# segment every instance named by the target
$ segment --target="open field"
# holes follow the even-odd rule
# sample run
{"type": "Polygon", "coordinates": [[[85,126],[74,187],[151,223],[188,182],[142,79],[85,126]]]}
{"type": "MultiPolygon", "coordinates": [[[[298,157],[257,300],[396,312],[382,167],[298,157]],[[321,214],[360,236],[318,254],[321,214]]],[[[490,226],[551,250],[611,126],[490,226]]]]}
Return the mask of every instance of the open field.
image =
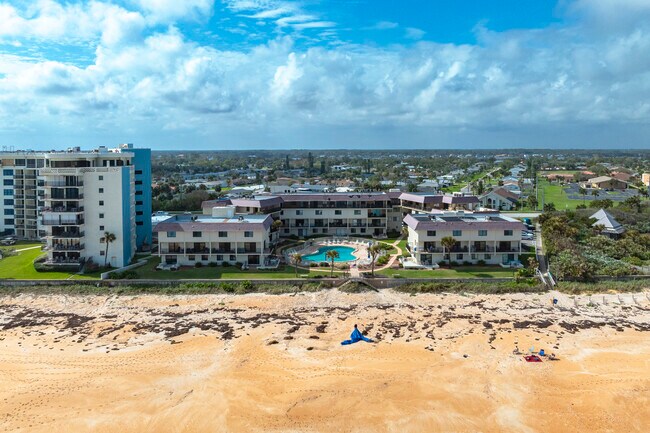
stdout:
{"type": "Polygon", "coordinates": [[[352,295],[332,290],[294,295],[108,296],[21,295],[0,297],[0,424],[3,432],[57,433],[75,431],[112,432],[404,432],[441,431],[468,432],[646,432],[650,421],[650,337],[649,300],[639,293],[638,303],[589,305],[589,298],[558,295],[560,303],[553,308],[550,295],[407,295],[387,290],[352,295]],[[516,349],[555,352],[561,360],[527,364],[521,355],[512,353],[516,349]],[[355,323],[377,342],[340,346],[355,323]]]}
{"type": "MultiPolygon", "coordinates": [[[[556,210],[575,209],[578,205],[583,204],[583,199],[577,200],[569,198],[561,185],[556,183],[551,183],[544,179],[540,178],[538,186],[539,186],[538,197],[539,206],[541,209],[542,203],[542,196],[544,199],[544,203],[554,203],[556,210]]],[[[587,206],[590,202],[590,196],[586,196],[584,202],[587,206]]]]}
{"type": "Polygon", "coordinates": [[[37,272],[33,265],[33,261],[44,253],[40,248],[42,243],[32,243],[22,242],[11,247],[17,250],[25,249],[22,251],[17,251],[15,255],[4,257],[0,262],[0,279],[67,279],[74,275],[67,272],[37,272]]]}

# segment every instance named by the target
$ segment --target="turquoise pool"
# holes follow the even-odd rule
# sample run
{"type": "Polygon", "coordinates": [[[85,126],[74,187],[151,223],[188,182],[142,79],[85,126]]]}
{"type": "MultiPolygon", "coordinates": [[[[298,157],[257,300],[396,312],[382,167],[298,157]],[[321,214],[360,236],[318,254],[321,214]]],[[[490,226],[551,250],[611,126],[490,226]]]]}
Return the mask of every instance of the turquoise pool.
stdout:
{"type": "Polygon", "coordinates": [[[338,262],[345,262],[357,260],[353,253],[355,250],[354,248],[345,246],[325,246],[319,248],[318,251],[303,257],[303,260],[307,261],[320,262],[329,262],[329,260],[326,256],[327,252],[331,250],[335,250],[339,253],[339,257],[333,261],[338,262]]]}

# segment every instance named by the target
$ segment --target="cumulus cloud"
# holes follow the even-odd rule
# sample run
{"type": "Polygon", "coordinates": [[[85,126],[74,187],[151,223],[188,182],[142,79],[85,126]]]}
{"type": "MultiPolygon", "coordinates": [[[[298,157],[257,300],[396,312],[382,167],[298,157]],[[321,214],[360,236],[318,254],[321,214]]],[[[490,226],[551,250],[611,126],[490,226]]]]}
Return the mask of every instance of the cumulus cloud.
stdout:
{"type": "MultiPolygon", "coordinates": [[[[397,130],[402,136],[425,142],[434,130],[449,140],[451,130],[461,135],[469,131],[571,131],[602,125],[627,131],[634,129],[646,131],[650,110],[650,33],[642,4],[631,0],[625,26],[604,32],[596,17],[608,14],[603,2],[576,2],[567,14],[579,18],[571,24],[543,29],[500,32],[477,28],[477,45],[442,44],[426,41],[388,47],[344,44],[333,46],[297,46],[295,36],[283,36],[243,49],[211,46],[189,39],[179,26],[158,24],[168,21],[191,19],[212,9],[208,2],[194,2],[195,7],[180,8],[163,1],[140,2],[136,9],[103,2],[58,5],[45,0],[28,9],[0,5],[0,18],[9,25],[0,27],[0,38],[83,38],[96,44],[92,63],[77,65],[53,59],[37,59],[0,53],[0,136],[16,137],[15,128],[23,128],[24,136],[46,127],[61,135],[119,130],[131,134],[179,131],[206,145],[211,136],[235,138],[255,144],[255,134],[289,145],[299,144],[288,137],[301,137],[309,131],[319,131],[325,137],[336,136],[341,145],[354,145],[374,137],[381,142],[386,136],[375,131],[397,130]],[[583,38],[590,31],[600,37],[583,38]],[[42,23],[52,23],[40,29],[33,28],[42,23]]],[[[330,26],[326,20],[274,1],[242,0],[229,4],[233,10],[286,26],[330,26]]]]}

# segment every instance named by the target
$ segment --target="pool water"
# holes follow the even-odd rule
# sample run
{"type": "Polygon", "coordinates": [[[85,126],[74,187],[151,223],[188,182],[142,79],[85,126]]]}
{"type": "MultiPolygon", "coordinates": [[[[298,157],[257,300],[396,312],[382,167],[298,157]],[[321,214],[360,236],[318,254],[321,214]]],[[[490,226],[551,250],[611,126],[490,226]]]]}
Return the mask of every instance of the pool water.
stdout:
{"type": "Polygon", "coordinates": [[[302,260],[317,262],[327,262],[331,261],[326,257],[327,252],[331,250],[335,250],[339,253],[339,257],[333,260],[336,262],[345,262],[357,260],[353,253],[355,249],[351,247],[341,246],[324,246],[326,247],[321,247],[315,252],[311,254],[304,256],[302,260]]]}

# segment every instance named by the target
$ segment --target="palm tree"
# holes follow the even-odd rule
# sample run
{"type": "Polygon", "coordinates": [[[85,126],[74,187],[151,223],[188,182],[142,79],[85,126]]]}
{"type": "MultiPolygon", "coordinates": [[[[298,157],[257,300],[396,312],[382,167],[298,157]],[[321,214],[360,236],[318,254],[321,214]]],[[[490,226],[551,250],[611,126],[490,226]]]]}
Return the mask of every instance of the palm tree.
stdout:
{"type": "Polygon", "coordinates": [[[290,256],[290,258],[292,263],[293,263],[295,267],[295,272],[297,278],[298,275],[298,266],[302,261],[303,258],[301,253],[295,253],[290,256]]]}
{"type": "Polygon", "coordinates": [[[448,254],[449,258],[449,266],[451,269],[451,251],[456,244],[457,242],[455,238],[451,236],[448,236],[441,239],[441,243],[443,247],[448,254]]]}
{"type": "Polygon", "coordinates": [[[373,245],[368,248],[368,252],[371,257],[371,275],[374,276],[375,261],[378,256],[382,254],[381,253],[387,249],[386,245],[382,243],[374,243],[373,245]]]}
{"type": "Polygon", "coordinates": [[[585,198],[587,194],[587,190],[583,187],[580,187],[579,190],[579,194],[583,196],[583,203],[585,202],[585,198]]]}
{"type": "Polygon", "coordinates": [[[107,266],[108,256],[109,245],[116,240],[116,236],[112,233],[107,231],[104,233],[105,251],[105,263],[104,267],[106,267],[107,266]]]}
{"type": "Polygon", "coordinates": [[[283,224],[282,220],[278,219],[279,220],[274,220],[271,227],[272,229],[272,231],[276,231],[280,229],[283,225],[283,224]]]}
{"type": "Polygon", "coordinates": [[[599,195],[599,191],[597,189],[593,189],[591,193],[592,196],[594,197],[598,197],[599,195]]]}
{"type": "Polygon", "coordinates": [[[339,258],[339,254],[338,251],[334,250],[328,250],[325,257],[331,261],[331,277],[333,277],[334,264],[335,260],[335,259],[339,258]]]}

